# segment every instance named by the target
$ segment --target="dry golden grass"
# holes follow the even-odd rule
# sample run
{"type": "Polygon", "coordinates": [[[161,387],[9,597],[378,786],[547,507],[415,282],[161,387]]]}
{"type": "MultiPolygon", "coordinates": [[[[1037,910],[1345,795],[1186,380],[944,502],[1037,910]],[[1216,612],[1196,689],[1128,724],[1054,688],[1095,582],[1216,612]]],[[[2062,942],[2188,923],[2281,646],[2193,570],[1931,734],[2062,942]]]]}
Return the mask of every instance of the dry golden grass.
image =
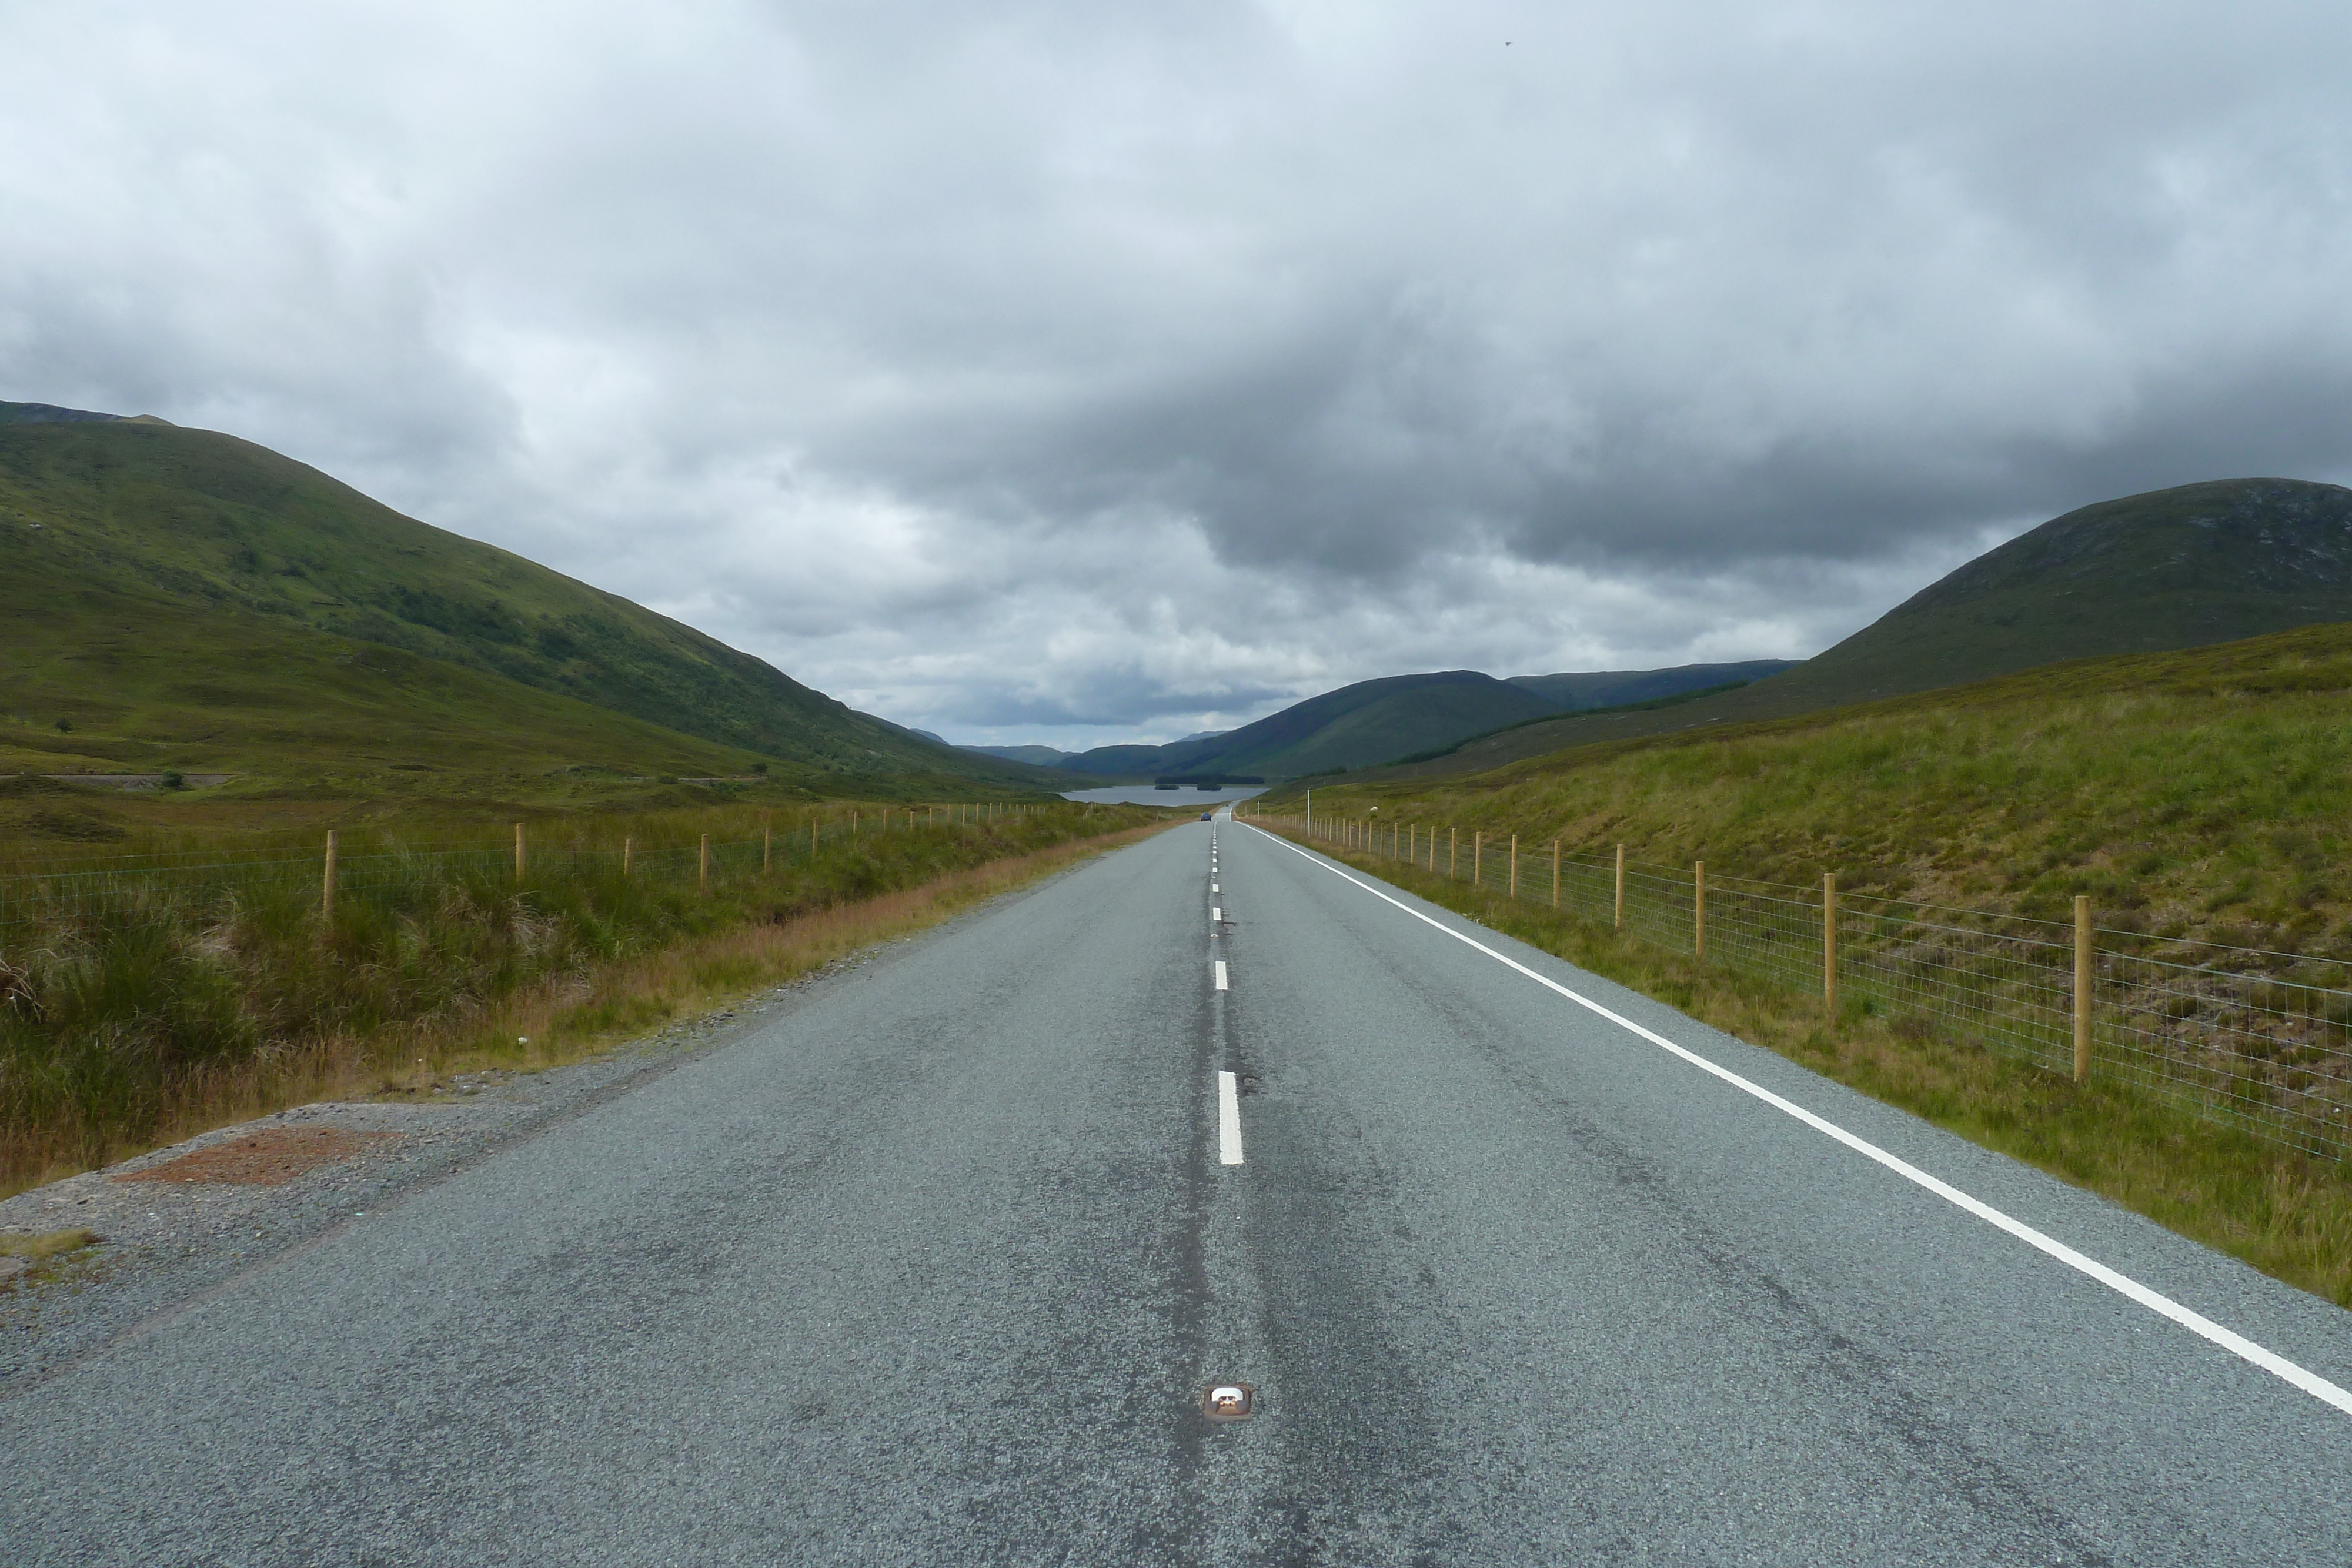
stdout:
{"type": "Polygon", "coordinates": [[[115,1142],[93,1160],[81,1145],[60,1141],[44,1149],[21,1134],[7,1153],[0,1197],[284,1108],[323,1100],[429,1097],[456,1073],[488,1069],[535,1071],[595,1057],[669,1023],[688,1020],[801,977],[866,947],[912,934],[1076,863],[1176,825],[1161,822],[1005,858],[947,874],[919,885],[814,911],[784,921],[744,924],[524,987],[490,1004],[352,1035],[331,1034],[189,1076],[168,1115],[145,1140],[115,1142]]]}
{"type": "Polygon", "coordinates": [[[1544,905],[1513,900],[1383,858],[1355,854],[1318,841],[1318,852],[1339,859],[1882,1101],[2104,1197],[2273,1276],[2344,1306],[2352,1306],[2352,1176],[2341,1164],[2307,1157],[2243,1132],[2215,1124],[2125,1083],[2095,1079],[2082,1086],[1951,1038],[1917,1018],[1865,1015],[1856,1008],[1829,1019],[1822,1003],[1544,905]]]}
{"type": "Polygon", "coordinates": [[[0,1233],[0,1255],[23,1259],[29,1262],[37,1263],[80,1249],[102,1239],[95,1233],[84,1228],[72,1228],[43,1233],[0,1233]]]}

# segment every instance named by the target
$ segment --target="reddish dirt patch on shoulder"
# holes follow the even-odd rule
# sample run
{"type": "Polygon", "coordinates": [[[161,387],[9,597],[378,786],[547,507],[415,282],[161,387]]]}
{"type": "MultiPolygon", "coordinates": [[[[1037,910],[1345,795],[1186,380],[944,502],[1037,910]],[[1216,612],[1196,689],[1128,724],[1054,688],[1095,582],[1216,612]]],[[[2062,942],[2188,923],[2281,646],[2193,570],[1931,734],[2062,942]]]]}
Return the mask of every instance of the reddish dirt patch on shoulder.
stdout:
{"type": "Polygon", "coordinates": [[[269,1186],[283,1185],[311,1168],[354,1157],[377,1143],[400,1135],[394,1133],[324,1128],[302,1129],[277,1128],[230,1139],[154,1166],[116,1177],[117,1181],[205,1182],[269,1186]]]}

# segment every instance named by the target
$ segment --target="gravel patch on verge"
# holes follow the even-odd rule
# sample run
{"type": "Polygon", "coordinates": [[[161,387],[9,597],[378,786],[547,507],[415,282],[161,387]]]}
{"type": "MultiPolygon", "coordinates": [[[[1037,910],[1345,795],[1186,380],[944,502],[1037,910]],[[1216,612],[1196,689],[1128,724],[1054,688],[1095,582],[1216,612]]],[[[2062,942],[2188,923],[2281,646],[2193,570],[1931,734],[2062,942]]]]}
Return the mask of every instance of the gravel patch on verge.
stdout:
{"type": "Polygon", "coordinates": [[[0,1202],[0,1233],[47,1233],[78,1228],[98,1233],[101,1241],[34,1268],[0,1266],[0,1396],[23,1388],[357,1217],[549,1128],[698,1055],[734,1042],[821,987],[903,945],[892,943],[841,961],[737,1006],[664,1029],[592,1060],[531,1072],[495,1071],[459,1075],[430,1100],[316,1103],[211,1132],[109,1167],[57,1181],[0,1202]],[[322,1131],[336,1133],[343,1156],[258,1181],[244,1176],[193,1180],[173,1171],[235,1171],[237,1143],[288,1145],[322,1131]]]}

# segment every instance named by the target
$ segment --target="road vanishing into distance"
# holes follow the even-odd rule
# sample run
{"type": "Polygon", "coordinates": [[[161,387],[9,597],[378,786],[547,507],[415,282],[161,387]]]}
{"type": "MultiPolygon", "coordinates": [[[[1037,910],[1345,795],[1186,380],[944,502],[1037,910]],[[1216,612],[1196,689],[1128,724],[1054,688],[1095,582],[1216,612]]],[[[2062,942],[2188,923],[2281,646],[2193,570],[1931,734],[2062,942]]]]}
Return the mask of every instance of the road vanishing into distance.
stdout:
{"type": "Polygon", "coordinates": [[[0,1402],[0,1560],[12,1563],[2343,1564],[2352,1553],[2352,1317],[2107,1205],[1244,824],[1193,822],[1103,858],[808,988],[743,1038],[376,1210],[0,1402]],[[1210,1421],[1204,1391],[1251,1385],[1247,1419],[1210,1421]]]}

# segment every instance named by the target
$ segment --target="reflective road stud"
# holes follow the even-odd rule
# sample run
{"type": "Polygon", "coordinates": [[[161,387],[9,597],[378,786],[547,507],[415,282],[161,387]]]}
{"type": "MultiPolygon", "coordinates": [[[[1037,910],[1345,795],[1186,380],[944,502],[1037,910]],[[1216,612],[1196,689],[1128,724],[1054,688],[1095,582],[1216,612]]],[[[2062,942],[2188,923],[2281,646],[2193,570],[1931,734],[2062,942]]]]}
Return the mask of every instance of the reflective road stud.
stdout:
{"type": "Polygon", "coordinates": [[[1255,1412],[1255,1391],[1254,1385],[1244,1382],[1214,1385],[1203,1391],[1201,1401],[1202,1411],[1213,1422],[1226,1422],[1248,1419],[1255,1412]]]}

